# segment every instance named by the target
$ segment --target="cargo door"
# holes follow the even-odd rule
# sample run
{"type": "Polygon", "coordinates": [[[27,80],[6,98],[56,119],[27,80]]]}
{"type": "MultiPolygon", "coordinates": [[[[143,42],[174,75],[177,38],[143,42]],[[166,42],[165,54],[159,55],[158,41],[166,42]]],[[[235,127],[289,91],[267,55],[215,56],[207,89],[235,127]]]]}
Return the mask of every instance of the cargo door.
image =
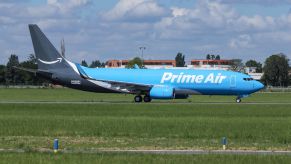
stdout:
{"type": "Polygon", "coordinates": [[[236,88],[236,76],[234,75],[233,74],[230,78],[230,88],[236,88]]]}

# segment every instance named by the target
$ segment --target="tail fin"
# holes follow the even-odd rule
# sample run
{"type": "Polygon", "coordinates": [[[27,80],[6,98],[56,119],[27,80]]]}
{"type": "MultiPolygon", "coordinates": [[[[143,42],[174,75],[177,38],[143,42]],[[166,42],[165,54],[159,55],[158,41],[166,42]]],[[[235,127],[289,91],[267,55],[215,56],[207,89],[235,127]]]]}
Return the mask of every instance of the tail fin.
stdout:
{"type": "Polygon", "coordinates": [[[37,25],[30,24],[29,27],[30,32],[34,48],[35,54],[37,59],[38,67],[39,70],[48,70],[56,68],[61,68],[65,66],[63,58],[64,59],[44,34],[37,25]]]}

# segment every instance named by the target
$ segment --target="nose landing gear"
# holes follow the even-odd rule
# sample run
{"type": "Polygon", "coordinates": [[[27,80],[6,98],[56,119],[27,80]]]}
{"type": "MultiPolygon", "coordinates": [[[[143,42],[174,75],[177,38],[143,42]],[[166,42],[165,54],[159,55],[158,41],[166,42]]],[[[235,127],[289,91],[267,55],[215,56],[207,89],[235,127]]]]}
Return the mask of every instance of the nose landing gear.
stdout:
{"type": "Polygon", "coordinates": [[[236,103],[241,103],[241,98],[237,97],[236,99],[236,103]]]}
{"type": "Polygon", "coordinates": [[[241,98],[245,98],[250,96],[247,94],[243,94],[245,95],[238,95],[238,97],[236,99],[236,103],[241,103],[242,99],[241,101],[241,98]]]}

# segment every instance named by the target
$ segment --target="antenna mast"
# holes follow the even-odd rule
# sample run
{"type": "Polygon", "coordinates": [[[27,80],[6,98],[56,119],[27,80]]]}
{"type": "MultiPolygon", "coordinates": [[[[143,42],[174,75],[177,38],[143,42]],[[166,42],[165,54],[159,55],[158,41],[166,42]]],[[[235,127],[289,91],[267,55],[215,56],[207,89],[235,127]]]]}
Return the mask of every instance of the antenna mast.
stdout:
{"type": "Polygon", "coordinates": [[[64,58],[65,56],[65,44],[64,37],[61,41],[61,54],[64,58]]]}

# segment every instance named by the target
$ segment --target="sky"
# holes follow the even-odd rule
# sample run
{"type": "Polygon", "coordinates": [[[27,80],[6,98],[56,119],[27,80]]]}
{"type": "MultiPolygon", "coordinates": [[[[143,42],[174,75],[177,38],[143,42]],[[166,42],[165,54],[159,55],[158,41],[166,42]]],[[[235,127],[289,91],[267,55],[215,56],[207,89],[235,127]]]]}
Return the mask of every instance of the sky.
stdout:
{"type": "Polygon", "coordinates": [[[0,0],[0,64],[6,64],[10,55],[16,53],[21,61],[26,60],[29,54],[34,53],[28,28],[28,24],[37,24],[56,47],[60,50],[60,42],[64,38],[66,49],[66,56],[69,60],[79,63],[84,59],[88,62],[95,60],[106,61],[112,59],[131,59],[142,54],[139,47],[146,47],[144,54],[144,59],[174,59],[178,52],[182,52],[186,57],[187,63],[192,59],[204,59],[207,54],[218,54],[224,59],[230,59],[239,58],[245,61],[252,59],[262,62],[270,55],[278,53],[285,53],[291,60],[291,0],[0,0]]]}

